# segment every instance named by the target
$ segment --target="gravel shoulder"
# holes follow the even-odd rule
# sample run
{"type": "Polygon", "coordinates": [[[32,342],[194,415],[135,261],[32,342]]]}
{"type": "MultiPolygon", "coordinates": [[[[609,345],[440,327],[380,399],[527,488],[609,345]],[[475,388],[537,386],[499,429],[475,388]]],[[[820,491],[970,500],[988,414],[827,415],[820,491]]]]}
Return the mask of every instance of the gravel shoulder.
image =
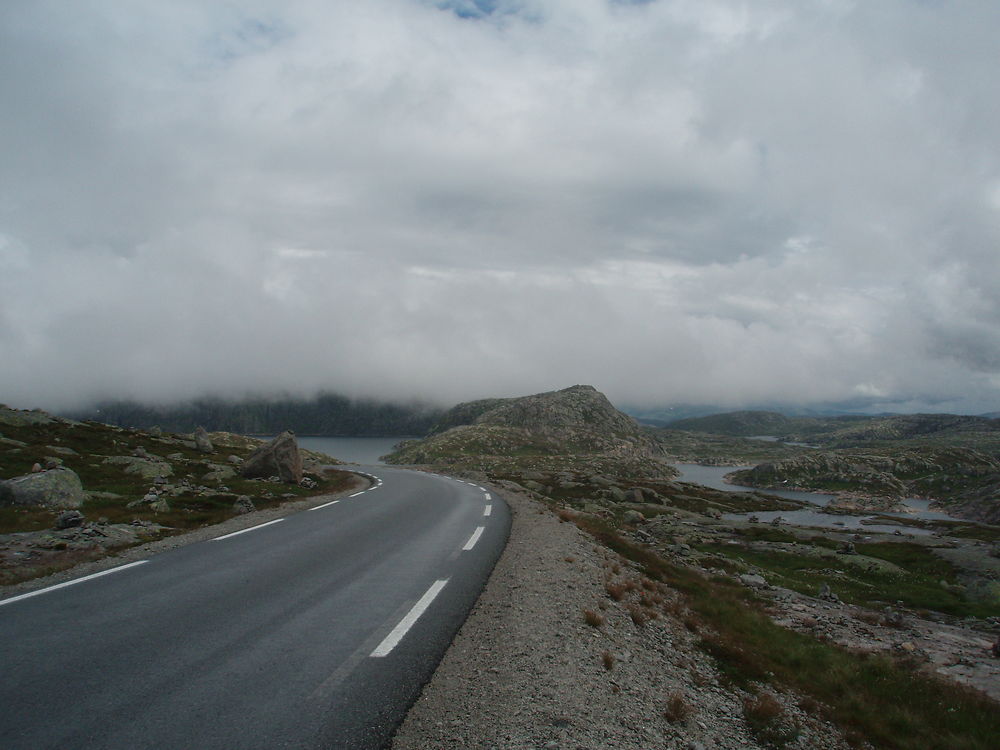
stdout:
{"type": "MultiPolygon", "coordinates": [[[[695,646],[696,637],[668,610],[675,594],[661,584],[642,586],[640,574],[618,555],[598,545],[572,524],[563,522],[543,505],[515,491],[500,490],[514,517],[510,540],[476,606],[394,738],[393,750],[436,748],[634,748],[737,749],[761,747],[743,717],[743,701],[749,694],[723,685],[709,658],[695,646]],[[628,607],[645,594],[660,600],[664,614],[639,626],[630,615],[628,607]],[[636,585],[620,602],[608,597],[605,582],[636,585]],[[587,609],[604,621],[595,627],[584,622],[587,609]]],[[[836,729],[797,708],[795,695],[775,694],[791,721],[798,725],[798,736],[784,746],[790,748],[848,748],[836,729]]]]}

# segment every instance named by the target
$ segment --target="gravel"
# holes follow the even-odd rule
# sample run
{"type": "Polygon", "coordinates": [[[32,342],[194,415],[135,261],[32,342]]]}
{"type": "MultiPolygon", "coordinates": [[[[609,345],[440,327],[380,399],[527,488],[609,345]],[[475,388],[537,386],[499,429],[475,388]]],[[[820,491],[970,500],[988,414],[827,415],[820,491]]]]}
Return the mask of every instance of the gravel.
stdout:
{"type": "MultiPolygon", "coordinates": [[[[675,617],[667,613],[676,594],[660,584],[649,595],[661,598],[659,617],[639,627],[628,613],[642,595],[641,574],[611,551],[599,546],[571,523],[564,522],[538,502],[514,491],[499,491],[513,511],[511,539],[476,606],[394,738],[393,750],[422,750],[426,748],[619,748],[738,749],[766,747],[755,739],[743,717],[744,692],[723,685],[710,659],[695,646],[696,637],[675,617]],[[615,602],[605,590],[605,583],[635,582],[636,589],[615,602]],[[587,609],[604,619],[600,626],[587,625],[584,613],[587,609]]],[[[785,710],[785,726],[798,725],[798,737],[784,745],[789,748],[848,748],[835,728],[798,709],[794,695],[774,694],[785,710]]]]}

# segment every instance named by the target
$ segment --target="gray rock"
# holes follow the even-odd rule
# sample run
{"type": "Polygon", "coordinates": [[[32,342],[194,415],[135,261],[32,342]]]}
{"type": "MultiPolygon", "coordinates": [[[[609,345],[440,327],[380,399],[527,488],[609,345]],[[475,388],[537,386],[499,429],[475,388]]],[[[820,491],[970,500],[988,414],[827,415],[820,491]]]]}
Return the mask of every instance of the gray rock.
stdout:
{"type": "Polygon", "coordinates": [[[762,576],[754,574],[743,574],[739,576],[739,580],[745,585],[752,588],[766,588],[768,585],[766,580],[762,576]]]}
{"type": "Polygon", "coordinates": [[[276,474],[283,483],[299,483],[303,476],[302,458],[294,434],[289,431],[285,431],[263,446],[254,451],[246,460],[241,467],[240,472],[245,478],[269,477],[276,474]]]}
{"type": "Polygon", "coordinates": [[[243,459],[236,455],[229,455],[226,460],[231,464],[235,465],[239,465],[243,463],[243,459]]]}
{"type": "Polygon", "coordinates": [[[167,477],[173,474],[173,467],[164,461],[154,458],[146,458],[131,456],[112,456],[103,460],[105,464],[125,466],[125,473],[153,480],[158,476],[167,477]]]}
{"type": "Polygon", "coordinates": [[[154,502],[150,503],[149,509],[157,513],[163,513],[170,512],[171,509],[169,504],[165,498],[159,498],[154,502]]]}
{"type": "Polygon", "coordinates": [[[612,485],[607,488],[608,497],[615,502],[626,502],[626,493],[622,488],[612,485]]]}
{"type": "Polygon", "coordinates": [[[634,510],[627,510],[623,516],[623,522],[630,525],[635,525],[645,523],[646,519],[644,515],[638,511],[634,510]]]}
{"type": "Polygon", "coordinates": [[[13,478],[0,483],[0,506],[38,506],[60,508],[76,508],[82,505],[86,497],[79,476],[70,469],[63,467],[47,471],[39,472],[13,478]]]}
{"type": "Polygon", "coordinates": [[[65,456],[74,456],[79,454],[73,449],[68,447],[58,446],[46,446],[46,450],[52,453],[65,456]]]}
{"type": "Polygon", "coordinates": [[[197,451],[204,453],[210,453],[214,451],[214,446],[211,441],[206,430],[202,426],[198,426],[194,432],[194,442],[197,451]]]}
{"type": "Polygon", "coordinates": [[[60,514],[55,521],[55,528],[61,530],[81,526],[85,519],[84,514],[77,510],[69,510],[60,514]]]}
{"type": "Polygon", "coordinates": [[[233,512],[239,515],[254,512],[256,509],[250,497],[243,495],[237,498],[233,505],[233,512]]]}
{"type": "Polygon", "coordinates": [[[223,465],[212,465],[212,470],[205,474],[202,478],[202,482],[222,482],[238,475],[234,468],[223,465]]]}
{"type": "Polygon", "coordinates": [[[828,601],[837,603],[841,603],[839,596],[835,594],[827,583],[823,583],[820,588],[818,594],[818,598],[828,601]]]}

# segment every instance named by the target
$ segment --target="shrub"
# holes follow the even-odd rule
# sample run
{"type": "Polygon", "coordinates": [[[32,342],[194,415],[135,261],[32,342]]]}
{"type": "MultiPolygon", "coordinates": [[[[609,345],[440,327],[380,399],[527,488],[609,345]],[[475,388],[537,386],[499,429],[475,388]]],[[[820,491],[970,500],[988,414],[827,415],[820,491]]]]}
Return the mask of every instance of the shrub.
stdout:
{"type": "Polygon", "coordinates": [[[604,622],[604,617],[598,613],[592,610],[584,610],[584,621],[589,625],[593,627],[600,627],[604,622]]]}
{"type": "Polygon", "coordinates": [[[604,651],[602,655],[602,662],[605,670],[609,671],[614,668],[615,662],[615,658],[613,654],[609,651],[604,651]]]}
{"type": "Polygon", "coordinates": [[[664,710],[664,717],[671,723],[683,723],[692,715],[693,711],[692,707],[688,704],[681,692],[675,691],[668,698],[666,706],[664,710]]]}

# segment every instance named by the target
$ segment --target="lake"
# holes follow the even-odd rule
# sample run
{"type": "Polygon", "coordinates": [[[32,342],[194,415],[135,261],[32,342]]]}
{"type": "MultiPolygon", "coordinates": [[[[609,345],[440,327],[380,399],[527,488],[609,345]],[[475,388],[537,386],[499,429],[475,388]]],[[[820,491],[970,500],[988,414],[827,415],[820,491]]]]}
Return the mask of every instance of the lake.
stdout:
{"type": "MultiPolygon", "coordinates": [[[[900,530],[907,534],[928,535],[933,532],[924,529],[874,523],[875,516],[869,515],[864,516],[832,514],[806,509],[776,511],[760,511],[742,514],[736,513],[724,514],[724,518],[731,520],[746,520],[753,514],[763,523],[768,523],[778,516],[791,525],[842,529],[854,531],[874,531],[888,533],[900,530]]],[[[704,466],[693,464],[675,464],[676,468],[681,472],[680,481],[695,483],[711,488],[731,492],[750,492],[756,489],[726,483],[723,478],[727,473],[752,466],[704,466]]],[[[958,520],[946,514],[929,509],[929,501],[912,498],[902,501],[912,511],[907,513],[882,513],[878,515],[931,520],[958,520]]],[[[764,493],[806,502],[823,507],[835,497],[831,494],[786,490],[759,489],[764,493]]]]}
{"type": "Polygon", "coordinates": [[[370,465],[375,464],[381,464],[380,457],[392,451],[394,446],[401,441],[412,438],[404,436],[396,437],[335,437],[313,436],[295,436],[301,448],[320,452],[347,463],[354,463],[370,465]]]}

